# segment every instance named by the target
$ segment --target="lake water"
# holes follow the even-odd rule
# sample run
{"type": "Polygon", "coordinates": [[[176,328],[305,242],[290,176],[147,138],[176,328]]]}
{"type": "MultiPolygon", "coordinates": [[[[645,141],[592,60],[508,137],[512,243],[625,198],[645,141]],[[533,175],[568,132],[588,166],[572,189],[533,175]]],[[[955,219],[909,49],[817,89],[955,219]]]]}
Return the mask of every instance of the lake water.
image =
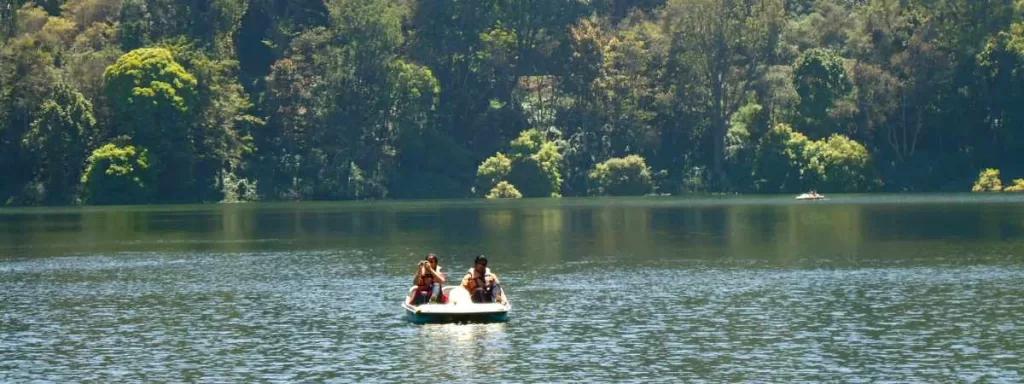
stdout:
{"type": "Polygon", "coordinates": [[[0,209],[0,382],[54,381],[341,382],[576,382],[1015,382],[1024,381],[1024,196],[1000,195],[880,195],[834,196],[829,201],[797,202],[790,197],[742,197],[272,204],[44,209],[0,209]],[[462,276],[476,254],[487,254],[514,305],[509,323],[473,325],[412,325],[398,307],[410,284],[416,263],[428,252],[436,252],[454,280],[462,276]]]}

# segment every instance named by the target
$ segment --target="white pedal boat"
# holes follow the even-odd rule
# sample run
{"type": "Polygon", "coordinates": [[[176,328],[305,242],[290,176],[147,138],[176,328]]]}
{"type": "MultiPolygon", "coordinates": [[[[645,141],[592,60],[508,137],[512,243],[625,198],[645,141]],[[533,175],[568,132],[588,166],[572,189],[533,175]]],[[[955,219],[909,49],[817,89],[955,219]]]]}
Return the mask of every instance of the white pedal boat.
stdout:
{"type": "Polygon", "coordinates": [[[824,200],[826,199],[823,195],[815,194],[806,193],[796,196],[796,200],[824,200]]]}
{"type": "Polygon", "coordinates": [[[448,297],[448,303],[429,303],[416,306],[410,305],[416,288],[412,287],[402,305],[410,321],[417,324],[436,323],[467,323],[490,322],[506,322],[511,305],[506,299],[506,303],[476,303],[472,302],[470,293],[464,288],[460,286],[447,286],[442,288],[443,293],[448,297]]]}

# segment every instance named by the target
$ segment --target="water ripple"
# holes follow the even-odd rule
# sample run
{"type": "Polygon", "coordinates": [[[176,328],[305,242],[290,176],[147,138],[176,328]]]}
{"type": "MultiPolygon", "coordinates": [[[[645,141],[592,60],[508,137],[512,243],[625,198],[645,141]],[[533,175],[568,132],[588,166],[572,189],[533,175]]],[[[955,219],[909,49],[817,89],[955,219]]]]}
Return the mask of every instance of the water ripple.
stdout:
{"type": "Polygon", "coordinates": [[[390,272],[369,250],[353,251],[234,254],[173,254],[143,253],[20,261],[0,264],[0,381],[57,381],[350,382],[475,381],[475,377],[514,382],[710,382],[733,381],[776,382],[1021,382],[1024,339],[1019,315],[1024,312],[1024,269],[1014,266],[869,267],[838,269],[774,269],[729,262],[658,268],[608,262],[583,263],[502,276],[515,305],[512,321],[506,324],[413,326],[403,319],[397,305],[410,276],[390,272]]]}

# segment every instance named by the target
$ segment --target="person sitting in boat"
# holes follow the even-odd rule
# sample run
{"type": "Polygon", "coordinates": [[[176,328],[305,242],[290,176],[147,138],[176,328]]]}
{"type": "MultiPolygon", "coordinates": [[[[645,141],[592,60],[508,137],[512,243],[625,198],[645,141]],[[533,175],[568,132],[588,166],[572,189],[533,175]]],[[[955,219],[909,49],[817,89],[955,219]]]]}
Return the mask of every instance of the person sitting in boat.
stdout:
{"type": "Polygon", "coordinates": [[[469,292],[474,303],[489,303],[498,302],[503,303],[505,299],[500,286],[500,282],[496,274],[493,274],[487,266],[488,261],[484,255],[478,255],[474,261],[474,267],[469,270],[462,281],[461,286],[469,292]]]}
{"type": "Polygon", "coordinates": [[[442,287],[446,282],[446,274],[442,272],[442,267],[439,266],[438,257],[433,253],[429,253],[425,259],[418,264],[416,276],[414,276],[413,285],[417,286],[417,299],[421,291],[426,291],[426,297],[424,302],[432,302],[445,301],[442,292],[442,287]]]}
{"type": "Polygon", "coordinates": [[[441,285],[445,284],[447,280],[446,281],[447,274],[439,264],[439,260],[435,253],[429,253],[424,260],[419,263],[417,267],[417,273],[414,277],[414,286],[417,282],[419,277],[424,274],[429,274],[433,276],[436,283],[438,284],[437,291],[440,292],[441,285]]]}
{"type": "Polygon", "coordinates": [[[438,302],[438,296],[433,294],[433,288],[436,284],[432,275],[427,274],[423,274],[419,279],[414,295],[412,299],[412,305],[419,305],[431,302],[438,302]]]}

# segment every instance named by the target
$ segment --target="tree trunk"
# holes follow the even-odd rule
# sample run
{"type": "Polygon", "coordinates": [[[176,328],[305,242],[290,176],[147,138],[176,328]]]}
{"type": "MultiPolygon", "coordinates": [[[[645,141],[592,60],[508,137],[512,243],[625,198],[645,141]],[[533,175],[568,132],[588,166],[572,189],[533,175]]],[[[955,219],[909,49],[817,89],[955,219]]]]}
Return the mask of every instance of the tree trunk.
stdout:
{"type": "Polygon", "coordinates": [[[726,133],[726,123],[723,110],[724,86],[722,73],[713,75],[712,96],[712,134],[713,163],[711,189],[715,191],[723,191],[726,187],[726,180],[724,168],[724,159],[725,155],[724,148],[726,133]]]}

